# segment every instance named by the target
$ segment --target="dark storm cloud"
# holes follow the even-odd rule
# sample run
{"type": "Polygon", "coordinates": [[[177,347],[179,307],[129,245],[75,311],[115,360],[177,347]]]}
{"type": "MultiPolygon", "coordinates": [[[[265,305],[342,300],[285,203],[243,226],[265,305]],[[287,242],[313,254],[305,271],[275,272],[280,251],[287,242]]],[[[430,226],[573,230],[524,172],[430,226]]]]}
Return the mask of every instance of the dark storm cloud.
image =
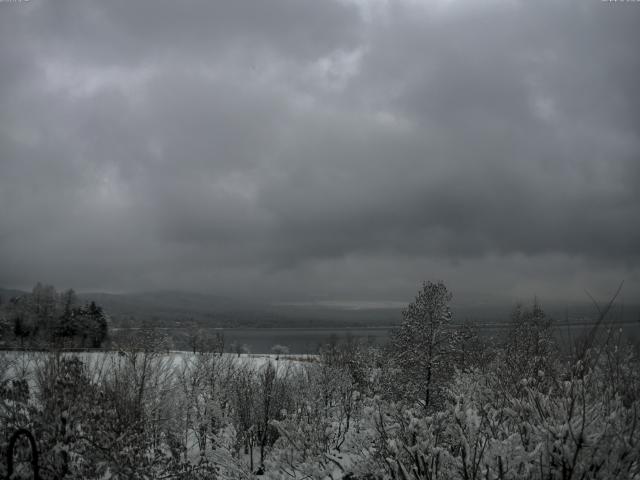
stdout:
{"type": "Polygon", "coordinates": [[[605,290],[625,278],[631,297],[640,291],[638,263],[640,256],[640,115],[638,33],[640,6],[602,2],[372,2],[276,0],[267,2],[31,2],[0,4],[0,284],[23,287],[41,280],[88,289],[194,288],[232,293],[247,289],[283,299],[303,295],[327,298],[408,298],[421,279],[443,278],[465,293],[580,295],[585,286],[605,290]]]}

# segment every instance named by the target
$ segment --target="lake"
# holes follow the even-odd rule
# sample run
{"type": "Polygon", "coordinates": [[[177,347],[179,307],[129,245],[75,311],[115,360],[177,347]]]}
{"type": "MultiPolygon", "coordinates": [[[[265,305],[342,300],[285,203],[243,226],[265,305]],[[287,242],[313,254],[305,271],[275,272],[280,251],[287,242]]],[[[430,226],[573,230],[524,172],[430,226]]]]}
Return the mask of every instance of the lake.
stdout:
{"type": "MultiPolygon", "coordinates": [[[[392,325],[383,327],[359,327],[338,329],[332,328],[205,328],[200,329],[210,335],[221,333],[225,336],[225,351],[234,351],[233,344],[244,345],[248,347],[249,352],[259,354],[270,353],[273,345],[282,345],[288,347],[291,354],[316,354],[319,346],[330,341],[332,335],[342,341],[349,336],[355,339],[376,345],[382,345],[388,340],[392,325]]],[[[577,323],[569,326],[558,324],[555,329],[557,337],[561,345],[569,344],[589,331],[592,323],[577,323]]],[[[640,337],[640,322],[634,321],[613,324],[614,329],[622,329],[622,338],[637,341],[640,337]]],[[[480,335],[498,337],[502,335],[507,327],[506,323],[486,323],[479,325],[480,335]]],[[[183,329],[167,328],[174,340],[175,348],[180,349],[188,349],[187,332],[183,329]]]]}

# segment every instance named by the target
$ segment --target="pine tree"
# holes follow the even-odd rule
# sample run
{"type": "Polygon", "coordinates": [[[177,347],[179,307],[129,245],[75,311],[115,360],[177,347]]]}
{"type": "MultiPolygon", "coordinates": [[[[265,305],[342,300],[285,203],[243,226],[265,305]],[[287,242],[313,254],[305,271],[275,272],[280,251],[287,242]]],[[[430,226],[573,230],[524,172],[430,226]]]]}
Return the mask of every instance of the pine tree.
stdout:
{"type": "Polygon", "coordinates": [[[403,312],[403,322],[391,333],[391,358],[393,366],[393,376],[404,397],[419,401],[427,410],[440,402],[442,387],[453,373],[453,354],[455,350],[456,338],[454,331],[450,327],[452,316],[449,303],[453,297],[443,282],[424,282],[414,301],[403,312]]]}

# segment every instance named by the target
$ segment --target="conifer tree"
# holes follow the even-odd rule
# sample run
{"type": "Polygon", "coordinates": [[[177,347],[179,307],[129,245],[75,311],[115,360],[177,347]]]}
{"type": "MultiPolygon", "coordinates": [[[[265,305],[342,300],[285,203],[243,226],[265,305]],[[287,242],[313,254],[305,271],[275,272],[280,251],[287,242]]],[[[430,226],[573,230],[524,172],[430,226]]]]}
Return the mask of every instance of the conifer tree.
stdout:
{"type": "Polygon", "coordinates": [[[456,342],[456,335],[450,327],[452,316],[449,303],[453,297],[443,282],[424,282],[414,301],[403,312],[403,322],[391,333],[391,358],[394,368],[394,378],[401,393],[407,398],[416,400],[423,405],[425,409],[430,409],[440,401],[442,387],[453,372],[453,360],[456,342]]]}

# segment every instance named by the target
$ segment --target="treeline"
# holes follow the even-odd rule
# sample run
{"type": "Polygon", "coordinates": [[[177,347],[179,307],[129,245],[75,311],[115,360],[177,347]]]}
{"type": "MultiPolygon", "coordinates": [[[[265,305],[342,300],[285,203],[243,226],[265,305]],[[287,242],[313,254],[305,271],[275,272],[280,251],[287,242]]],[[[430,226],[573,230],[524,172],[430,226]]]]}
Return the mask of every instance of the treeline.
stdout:
{"type": "MultiPolygon", "coordinates": [[[[555,326],[539,304],[516,308],[504,337],[491,339],[477,334],[472,324],[452,329],[451,294],[442,283],[425,283],[404,313],[402,322],[385,348],[376,348],[351,338],[325,344],[314,361],[256,359],[222,353],[222,338],[214,352],[206,343],[193,342],[194,354],[168,354],[166,338],[152,329],[136,331],[116,353],[76,354],[20,352],[0,363],[0,419],[5,434],[0,441],[3,450],[14,430],[27,427],[36,437],[42,470],[52,478],[63,478],[298,479],[490,480],[505,479],[640,479],[640,357],[637,345],[627,344],[607,323],[608,305],[602,306],[596,328],[564,350],[551,332],[555,326]]],[[[25,444],[21,446],[23,473],[30,478],[25,444]]]]}
{"type": "Polygon", "coordinates": [[[44,348],[52,345],[65,347],[100,348],[108,337],[108,317],[100,306],[93,302],[80,304],[73,288],[59,293],[53,286],[38,283],[30,293],[5,299],[0,302],[0,340],[3,347],[44,348]]]}

